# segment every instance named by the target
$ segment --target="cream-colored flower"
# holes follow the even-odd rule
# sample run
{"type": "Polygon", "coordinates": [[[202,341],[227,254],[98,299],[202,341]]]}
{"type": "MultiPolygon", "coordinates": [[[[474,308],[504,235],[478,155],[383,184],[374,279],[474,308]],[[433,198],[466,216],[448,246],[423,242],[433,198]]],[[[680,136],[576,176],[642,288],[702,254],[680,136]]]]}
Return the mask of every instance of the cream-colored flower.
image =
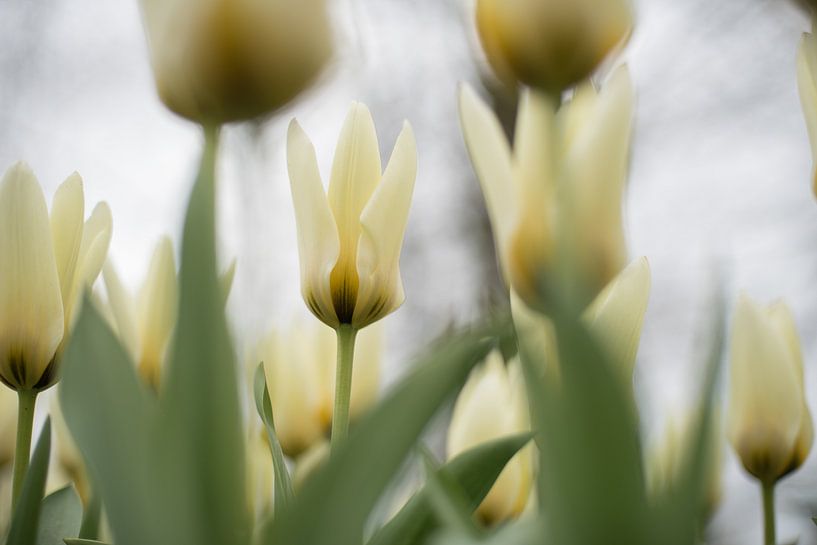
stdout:
{"type": "MultiPolygon", "coordinates": [[[[513,360],[506,365],[499,353],[495,351],[488,356],[485,362],[474,370],[456,400],[447,438],[447,450],[449,459],[471,448],[492,440],[530,430],[529,411],[521,367],[518,360],[513,360]]],[[[520,516],[528,502],[534,479],[534,471],[532,445],[527,445],[510,460],[477,510],[477,515],[488,524],[495,524],[520,516]]]]}
{"type": "MultiPolygon", "coordinates": [[[[644,256],[635,260],[629,265],[601,291],[582,314],[582,320],[607,355],[626,384],[631,386],[644,318],[648,305],[651,283],[649,263],[644,256]]],[[[556,336],[553,325],[548,317],[527,307],[519,297],[512,293],[511,302],[513,319],[521,350],[532,357],[534,361],[542,360],[546,366],[541,372],[559,376],[559,362],[556,336]]]]}
{"type": "Polygon", "coordinates": [[[632,8],[629,0],[477,0],[477,25],[486,55],[500,77],[507,80],[509,75],[526,84],[551,92],[558,92],[588,77],[605,58],[630,35],[632,24],[632,8]]]}
{"type": "Polygon", "coordinates": [[[112,221],[109,207],[103,201],[97,205],[88,219],[84,219],[84,195],[81,177],[75,172],[59,187],[54,195],[50,219],[41,187],[31,169],[24,163],[17,163],[6,172],[0,184],[0,252],[4,257],[0,262],[0,380],[15,390],[43,390],[57,381],[57,364],[73,323],[76,318],[82,291],[94,282],[106,257],[112,231],[112,221]]]}
{"type": "Polygon", "coordinates": [[[405,121],[385,171],[381,170],[379,146],[373,121],[368,109],[360,103],[353,103],[340,135],[332,167],[328,195],[324,191],[313,146],[296,120],[290,124],[288,135],[288,163],[298,234],[302,294],[307,305],[316,317],[334,329],[346,323],[359,330],[398,309],[404,299],[399,260],[417,169],[416,145],[410,125],[405,121]]]}
{"type": "Polygon", "coordinates": [[[257,521],[261,520],[272,511],[274,503],[274,468],[273,461],[268,440],[265,433],[257,430],[250,433],[247,451],[247,490],[249,503],[257,521]]]}
{"type": "MultiPolygon", "coordinates": [[[[804,33],[797,53],[797,75],[799,92],[811,146],[813,160],[817,163],[817,39],[814,34],[804,33]]],[[[817,193],[817,169],[813,169],[813,190],[817,193]]]]}
{"type": "Polygon", "coordinates": [[[813,441],[812,419],[805,398],[802,357],[795,322],[787,306],[782,301],[763,308],[743,293],[738,300],[732,327],[731,346],[730,393],[727,435],[747,471],[768,486],[797,468],[806,460],[813,441]]]}
{"type": "Polygon", "coordinates": [[[300,0],[294,3],[283,0],[140,0],[152,65],[159,96],[169,109],[186,118],[202,122],[225,122],[253,118],[276,110],[291,100],[313,81],[331,54],[331,34],[324,0],[300,0]]]}
{"type": "Polygon", "coordinates": [[[589,82],[578,88],[570,101],[557,110],[545,95],[532,90],[524,90],[518,114],[513,149],[509,145],[499,121],[487,105],[466,85],[460,92],[460,116],[466,143],[484,194],[505,279],[530,307],[541,309],[548,307],[543,283],[567,272],[571,282],[579,282],[587,303],[622,270],[628,259],[622,221],[622,198],[627,175],[633,104],[633,92],[627,70],[622,67],[613,74],[602,90],[598,92],[589,82]]]}
{"type": "Polygon", "coordinates": [[[142,378],[154,388],[158,388],[169,343],[176,323],[178,307],[178,282],[172,243],[168,237],[163,237],[155,248],[149,267],[147,276],[135,302],[124,286],[110,261],[104,265],[103,275],[109,302],[116,326],[116,331],[121,342],[133,359],[142,378]]]}
{"type": "MultiPolygon", "coordinates": [[[[336,340],[333,331],[319,324],[294,323],[287,331],[271,330],[251,354],[250,362],[263,362],[278,437],[285,453],[292,458],[297,457],[323,439],[331,427],[335,390],[336,340]]],[[[358,336],[353,370],[350,409],[351,418],[355,419],[376,402],[379,389],[382,346],[382,329],[378,325],[362,330],[358,336]]]]}

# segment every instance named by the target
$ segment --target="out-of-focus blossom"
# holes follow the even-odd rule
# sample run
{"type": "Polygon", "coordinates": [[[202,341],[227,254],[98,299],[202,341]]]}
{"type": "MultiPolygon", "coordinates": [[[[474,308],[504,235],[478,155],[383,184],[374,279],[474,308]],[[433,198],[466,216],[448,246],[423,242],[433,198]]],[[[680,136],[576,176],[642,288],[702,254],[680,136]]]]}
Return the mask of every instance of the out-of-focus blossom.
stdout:
{"type": "Polygon", "coordinates": [[[477,25],[481,40],[488,59],[502,80],[514,79],[549,92],[559,92],[589,77],[599,64],[630,35],[632,26],[632,8],[629,0],[477,0],[477,25]]]}
{"type": "Polygon", "coordinates": [[[743,293],[738,300],[732,328],[731,346],[730,393],[727,434],[745,469],[763,483],[769,485],[801,466],[809,453],[813,440],[813,425],[805,396],[802,357],[795,322],[787,306],[782,301],[763,308],[743,293]]]}
{"type": "MultiPolygon", "coordinates": [[[[447,450],[449,459],[471,448],[492,440],[530,430],[529,411],[521,367],[517,359],[506,365],[499,353],[495,351],[490,354],[484,363],[474,370],[457,398],[447,436],[447,450]]],[[[519,516],[524,510],[529,498],[534,478],[533,470],[532,445],[527,445],[510,460],[477,510],[477,515],[488,524],[496,524],[519,516]]]]}
{"type": "Polygon", "coordinates": [[[628,260],[622,221],[622,200],[627,174],[633,103],[633,93],[629,73],[623,66],[611,76],[600,92],[589,82],[576,89],[572,99],[558,110],[548,97],[531,89],[523,91],[512,149],[509,145],[498,119],[469,86],[463,86],[460,95],[460,116],[465,140],[485,197],[504,277],[527,305],[541,311],[547,309],[548,289],[554,289],[556,278],[576,283],[586,304],[619,273],[628,260]]]}
{"type": "MultiPolygon", "coordinates": [[[[813,33],[804,33],[797,53],[797,77],[800,97],[812,150],[812,157],[817,163],[817,39],[813,33]]],[[[817,193],[817,168],[813,174],[813,190],[817,193]]],[[[815,22],[811,23],[814,27],[815,22]]]]}
{"type": "Polygon", "coordinates": [[[302,295],[308,307],[324,323],[335,329],[344,324],[359,330],[398,309],[404,299],[399,260],[417,169],[416,145],[411,127],[405,122],[385,171],[381,170],[380,151],[373,121],[369,110],[361,103],[354,103],[346,119],[338,141],[331,173],[328,194],[324,191],[313,146],[296,120],[290,124],[288,135],[288,163],[298,234],[302,295]]]}
{"type": "MultiPolygon", "coordinates": [[[[331,426],[335,389],[336,341],[333,331],[321,325],[308,325],[297,323],[285,331],[271,330],[250,355],[251,363],[263,362],[278,437],[284,452],[295,459],[316,444],[323,441],[331,426]]],[[[382,327],[376,326],[362,330],[358,336],[353,373],[350,408],[350,415],[353,420],[371,406],[377,398],[380,379],[380,364],[382,349],[382,327]]]]}
{"type": "Polygon", "coordinates": [[[84,214],[84,194],[81,177],[75,172],[61,184],[54,195],[50,217],[40,185],[30,168],[22,161],[9,168],[0,182],[0,263],[0,380],[13,389],[39,391],[50,387],[57,379],[57,370],[62,350],[76,316],[82,291],[95,281],[106,257],[112,232],[112,219],[108,204],[100,202],[86,221],[84,214]]]}
{"type": "Polygon", "coordinates": [[[331,54],[331,34],[324,0],[300,0],[296,2],[281,0],[140,0],[152,65],[159,96],[169,109],[186,118],[205,123],[217,123],[248,119],[272,112],[290,101],[314,80],[331,54]]]}
{"type": "Polygon", "coordinates": [[[250,433],[246,454],[248,458],[247,463],[247,491],[249,495],[249,504],[255,515],[255,520],[261,520],[272,511],[274,499],[274,466],[268,440],[265,433],[256,430],[250,433]]]}

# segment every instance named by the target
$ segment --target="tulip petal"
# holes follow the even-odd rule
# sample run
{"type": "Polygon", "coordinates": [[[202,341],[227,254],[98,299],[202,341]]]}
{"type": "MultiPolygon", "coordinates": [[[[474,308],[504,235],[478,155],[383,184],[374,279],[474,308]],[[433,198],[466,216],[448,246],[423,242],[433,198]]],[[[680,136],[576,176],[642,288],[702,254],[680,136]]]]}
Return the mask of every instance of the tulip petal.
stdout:
{"type": "Polygon", "coordinates": [[[167,346],[176,323],[178,308],[178,282],[172,243],[168,237],[163,237],[157,246],[151,259],[148,274],[138,298],[137,321],[141,347],[139,362],[139,372],[154,386],[158,384],[167,346]]]}
{"type": "Polygon", "coordinates": [[[134,304],[131,296],[124,287],[118,274],[110,261],[105,261],[102,273],[108,298],[108,302],[113,316],[113,320],[118,337],[135,364],[139,357],[139,345],[134,304]]]}
{"type": "Polygon", "coordinates": [[[79,308],[76,304],[79,300],[83,291],[91,287],[100,273],[107,257],[112,235],[112,216],[109,206],[104,202],[100,202],[95,207],[90,217],[85,223],[75,272],[73,280],[73,286],[65,308],[67,322],[72,324],[77,317],[79,308]]]}
{"type": "Polygon", "coordinates": [[[335,311],[330,288],[330,275],[337,262],[340,250],[338,232],[332,212],[322,185],[314,149],[312,144],[297,121],[293,120],[288,128],[287,159],[298,237],[302,295],[310,310],[322,321],[331,327],[337,327],[338,319],[335,311]]]}
{"type": "Polygon", "coordinates": [[[648,304],[651,282],[650,268],[646,257],[641,257],[630,264],[607,286],[599,294],[584,313],[583,317],[589,328],[597,337],[613,362],[620,367],[626,384],[630,384],[632,380],[644,317],[648,304]]]}
{"type": "Polygon", "coordinates": [[[362,228],[356,266],[359,277],[358,295],[352,323],[362,327],[387,315],[402,304],[404,296],[399,267],[399,260],[417,172],[417,156],[415,139],[410,125],[406,121],[396,143],[382,180],[361,214],[360,222],[362,228]]]}
{"type": "MultiPolygon", "coordinates": [[[[797,77],[799,93],[812,150],[812,159],[817,162],[817,38],[812,34],[805,33],[799,46],[797,56],[797,77]]],[[[813,190],[817,191],[817,177],[814,178],[815,186],[813,190]]]]}
{"type": "Polygon", "coordinates": [[[494,239],[504,278],[509,284],[510,276],[506,260],[508,243],[515,223],[515,214],[516,200],[510,147],[502,127],[493,112],[477,95],[469,85],[463,85],[460,90],[459,101],[460,121],[465,142],[485,198],[488,213],[494,233],[494,239]]]}
{"type": "Polygon", "coordinates": [[[18,389],[31,389],[37,385],[49,365],[63,336],[64,320],[60,282],[52,243],[49,218],[43,193],[32,171],[23,163],[18,163],[8,170],[0,183],[0,253],[3,257],[0,261],[0,378],[18,389]]]}
{"type": "Polygon", "coordinates": [[[81,177],[75,172],[68,177],[58,188],[53,198],[50,219],[51,231],[57,268],[60,279],[63,307],[69,307],[68,301],[70,297],[83,234],[84,220],[84,200],[83,183],[81,177]]]}

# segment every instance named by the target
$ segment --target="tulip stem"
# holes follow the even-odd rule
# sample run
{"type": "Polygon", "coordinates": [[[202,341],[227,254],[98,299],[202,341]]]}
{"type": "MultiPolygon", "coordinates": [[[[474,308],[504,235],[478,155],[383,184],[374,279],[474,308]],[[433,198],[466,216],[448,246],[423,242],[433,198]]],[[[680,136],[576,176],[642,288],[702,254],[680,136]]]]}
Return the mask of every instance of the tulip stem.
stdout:
{"type": "Polygon", "coordinates": [[[13,474],[12,509],[16,506],[20,494],[22,490],[22,486],[29,464],[34,415],[37,392],[33,390],[18,390],[18,413],[16,445],[13,474]]]}
{"type": "Polygon", "coordinates": [[[342,323],[337,330],[337,359],[335,393],[331,435],[331,451],[334,452],[339,444],[345,439],[348,433],[352,380],[355,339],[357,331],[350,325],[342,323]]]}
{"type": "Polygon", "coordinates": [[[764,545],[775,545],[776,538],[775,521],[774,492],[775,482],[761,482],[762,489],[764,520],[764,545]]]}

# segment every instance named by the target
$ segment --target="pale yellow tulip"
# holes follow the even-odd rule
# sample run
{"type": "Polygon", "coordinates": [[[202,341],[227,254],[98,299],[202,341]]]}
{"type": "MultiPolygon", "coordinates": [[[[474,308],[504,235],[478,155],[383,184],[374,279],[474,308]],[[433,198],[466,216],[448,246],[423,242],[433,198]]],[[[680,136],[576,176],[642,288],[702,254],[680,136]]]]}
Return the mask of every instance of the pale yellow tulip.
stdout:
{"type": "Polygon", "coordinates": [[[627,175],[633,104],[633,93],[628,71],[622,67],[611,76],[602,90],[598,92],[589,82],[578,88],[571,100],[558,110],[545,95],[531,90],[523,91],[512,150],[509,145],[499,121],[487,105],[466,85],[460,92],[460,115],[464,137],[484,194],[504,277],[529,306],[540,310],[547,309],[547,294],[542,282],[553,280],[566,271],[559,268],[568,265],[568,278],[580,284],[585,305],[621,271],[628,260],[622,218],[622,198],[627,175]]]}
{"type": "Polygon", "coordinates": [[[25,163],[17,163],[6,172],[0,184],[0,249],[5,257],[0,263],[0,380],[15,390],[41,391],[57,381],[57,368],[64,345],[77,314],[79,299],[83,291],[93,283],[99,273],[108,251],[112,230],[111,211],[104,202],[98,204],[88,219],[84,219],[84,195],[81,177],[75,173],[59,186],[54,196],[50,219],[42,191],[36,177],[25,163]]]}
{"type": "MultiPolygon", "coordinates": [[[[499,353],[495,351],[490,354],[484,363],[474,370],[456,400],[447,437],[447,450],[449,459],[471,448],[492,440],[530,430],[529,410],[521,368],[518,360],[513,360],[506,365],[499,353]]],[[[477,510],[477,515],[487,524],[496,524],[520,516],[528,503],[534,479],[533,445],[527,445],[510,460],[477,510]]]]}
{"type": "MultiPolygon", "coordinates": [[[[322,442],[331,425],[334,405],[335,382],[336,344],[332,330],[319,324],[295,323],[285,331],[271,330],[250,355],[250,362],[263,362],[278,437],[285,453],[294,459],[318,443],[322,442]]],[[[375,403],[379,391],[382,344],[382,328],[376,325],[362,331],[358,336],[350,403],[350,414],[353,420],[375,403]]]]}
{"type": "Polygon", "coordinates": [[[477,0],[477,26],[487,57],[501,78],[507,80],[512,77],[528,85],[556,93],[590,76],[600,63],[630,35],[632,26],[632,8],[629,0],[477,0]]]}
{"type": "Polygon", "coordinates": [[[813,426],[805,395],[802,358],[795,322],[787,306],[782,301],[763,308],[743,293],[738,300],[732,327],[731,346],[730,392],[727,435],[746,470],[767,486],[798,468],[808,456],[813,440],[813,426]]]}
{"type": "Polygon", "coordinates": [[[314,80],[331,54],[330,30],[324,0],[300,0],[294,3],[283,0],[140,0],[152,65],[159,96],[169,109],[186,118],[205,123],[218,123],[247,119],[270,113],[290,101],[314,80]]]}
{"type": "Polygon", "coordinates": [[[247,451],[247,489],[249,504],[255,516],[255,520],[261,520],[272,511],[274,503],[274,467],[268,440],[265,432],[254,430],[249,436],[247,451]]]}
{"type": "Polygon", "coordinates": [[[288,135],[288,165],[298,233],[302,295],[308,307],[324,323],[335,329],[346,324],[358,330],[384,317],[398,308],[404,299],[399,260],[417,169],[416,146],[411,126],[405,122],[385,171],[381,170],[380,151],[373,121],[368,109],[360,103],[353,103],[340,135],[332,168],[328,194],[324,191],[313,146],[296,120],[290,124],[288,135]]]}

